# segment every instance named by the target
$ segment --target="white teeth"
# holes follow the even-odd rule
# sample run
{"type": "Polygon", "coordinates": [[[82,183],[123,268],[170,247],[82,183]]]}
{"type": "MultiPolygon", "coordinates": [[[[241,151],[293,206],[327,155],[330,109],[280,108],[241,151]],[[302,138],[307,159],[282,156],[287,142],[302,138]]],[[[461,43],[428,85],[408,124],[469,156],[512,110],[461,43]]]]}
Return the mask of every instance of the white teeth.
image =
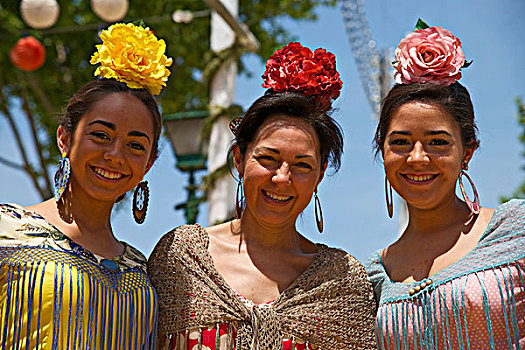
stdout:
{"type": "Polygon", "coordinates": [[[286,201],[292,198],[291,196],[280,196],[273,194],[270,193],[266,191],[264,191],[264,194],[270,198],[274,200],[281,201],[286,201]]]}
{"type": "Polygon", "coordinates": [[[96,173],[105,178],[110,179],[118,179],[122,177],[123,175],[119,173],[116,173],[110,172],[100,168],[93,168],[96,173]]]}
{"type": "Polygon", "coordinates": [[[432,175],[424,175],[420,176],[416,175],[408,175],[407,173],[406,177],[411,180],[421,182],[426,181],[432,178],[434,176],[432,175]]]}

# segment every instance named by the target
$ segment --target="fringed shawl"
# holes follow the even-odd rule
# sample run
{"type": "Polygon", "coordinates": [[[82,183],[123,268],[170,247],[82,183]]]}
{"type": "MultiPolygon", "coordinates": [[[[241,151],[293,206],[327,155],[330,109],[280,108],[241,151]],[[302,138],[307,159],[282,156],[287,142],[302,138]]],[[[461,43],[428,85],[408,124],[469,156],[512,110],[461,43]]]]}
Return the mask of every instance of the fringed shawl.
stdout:
{"type": "Polygon", "coordinates": [[[109,260],[96,256],[70,240],[42,217],[17,205],[0,204],[0,349],[155,349],[157,308],[156,295],[144,271],[145,259],[138,251],[127,245],[125,255],[109,260]]]}
{"type": "Polygon", "coordinates": [[[411,283],[392,282],[389,278],[381,259],[380,251],[376,252],[366,264],[379,304],[377,315],[377,340],[379,349],[525,349],[525,201],[513,200],[498,207],[476,247],[461,259],[430,277],[430,285],[425,280],[411,283]]]}
{"type": "Polygon", "coordinates": [[[234,346],[236,350],[258,349],[265,350],[281,349],[283,337],[290,339],[296,337],[309,342],[321,349],[375,349],[374,332],[374,316],[376,307],[370,283],[361,264],[354,258],[341,250],[318,244],[318,253],[309,267],[271,305],[248,307],[230,287],[215,268],[208,250],[209,236],[200,225],[184,225],[165,235],[158,243],[151,255],[148,264],[148,272],[159,297],[159,334],[162,343],[169,336],[190,329],[204,327],[218,323],[235,323],[238,327],[234,346]]]}

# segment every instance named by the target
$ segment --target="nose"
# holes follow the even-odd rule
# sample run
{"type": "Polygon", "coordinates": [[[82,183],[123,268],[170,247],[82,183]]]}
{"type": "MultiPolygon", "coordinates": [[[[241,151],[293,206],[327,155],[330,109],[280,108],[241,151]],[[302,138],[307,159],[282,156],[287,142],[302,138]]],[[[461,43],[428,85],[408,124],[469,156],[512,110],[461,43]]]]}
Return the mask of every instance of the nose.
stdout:
{"type": "Polygon", "coordinates": [[[104,159],[116,164],[123,164],[125,160],[122,148],[120,144],[120,142],[112,142],[107,148],[104,153],[104,159]]]}
{"type": "Polygon", "coordinates": [[[422,143],[418,141],[417,141],[408,156],[407,161],[409,163],[425,163],[429,161],[430,160],[426,151],[422,143]]]}
{"type": "Polygon", "coordinates": [[[285,184],[289,182],[290,180],[290,169],[289,165],[285,162],[284,161],[276,171],[272,178],[272,181],[277,184],[285,184]]]}

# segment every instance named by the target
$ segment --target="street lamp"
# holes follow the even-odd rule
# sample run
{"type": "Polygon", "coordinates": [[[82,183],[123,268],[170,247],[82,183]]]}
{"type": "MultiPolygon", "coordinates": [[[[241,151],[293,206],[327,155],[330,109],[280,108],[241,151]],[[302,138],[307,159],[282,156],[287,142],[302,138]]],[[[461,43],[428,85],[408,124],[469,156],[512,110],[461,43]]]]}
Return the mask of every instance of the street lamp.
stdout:
{"type": "Polygon", "coordinates": [[[176,166],[179,170],[189,173],[189,183],[186,188],[188,192],[187,201],[176,205],[175,210],[184,209],[186,221],[189,225],[195,223],[197,219],[199,204],[205,199],[197,197],[196,192],[198,188],[195,184],[194,172],[201,170],[206,169],[206,158],[207,140],[202,140],[201,135],[202,125],[205,119],[209,116],[209,111],[190,111],[164,115],[163,119],[177,159],[176,166]]]}

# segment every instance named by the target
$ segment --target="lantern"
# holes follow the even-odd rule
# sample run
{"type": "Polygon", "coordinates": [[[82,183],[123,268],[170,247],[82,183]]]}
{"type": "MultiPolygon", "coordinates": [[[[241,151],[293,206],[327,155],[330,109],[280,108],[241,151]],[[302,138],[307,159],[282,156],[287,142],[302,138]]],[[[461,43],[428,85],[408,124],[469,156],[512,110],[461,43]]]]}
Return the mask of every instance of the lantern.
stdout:
{"type": "Polygon", "coordinates": [[[12,63],[17,67],[22,70],[27,71],[33,71],[39,68],[44,64],[45,60],[45,48],[37,39],[32,36],[28,36],[18,40],[9,53],[9,57],[12,63]]]}
{"type": "Polygon", "coordinates": [[[120,20],[124,18],[128,10],[128,0],[91,0],[91,6],[95,14],[103,20],[107,22],[112,23],[120,20]]]}
{"type": "Polygon", "coordinates": [[[60,10],[59,9],[59,5],[56,0],[22,0],[20,6],[21,15],[25,23],[29,26],[38,29],[42,29],[51,27],[57,22],[60,10]]]}

